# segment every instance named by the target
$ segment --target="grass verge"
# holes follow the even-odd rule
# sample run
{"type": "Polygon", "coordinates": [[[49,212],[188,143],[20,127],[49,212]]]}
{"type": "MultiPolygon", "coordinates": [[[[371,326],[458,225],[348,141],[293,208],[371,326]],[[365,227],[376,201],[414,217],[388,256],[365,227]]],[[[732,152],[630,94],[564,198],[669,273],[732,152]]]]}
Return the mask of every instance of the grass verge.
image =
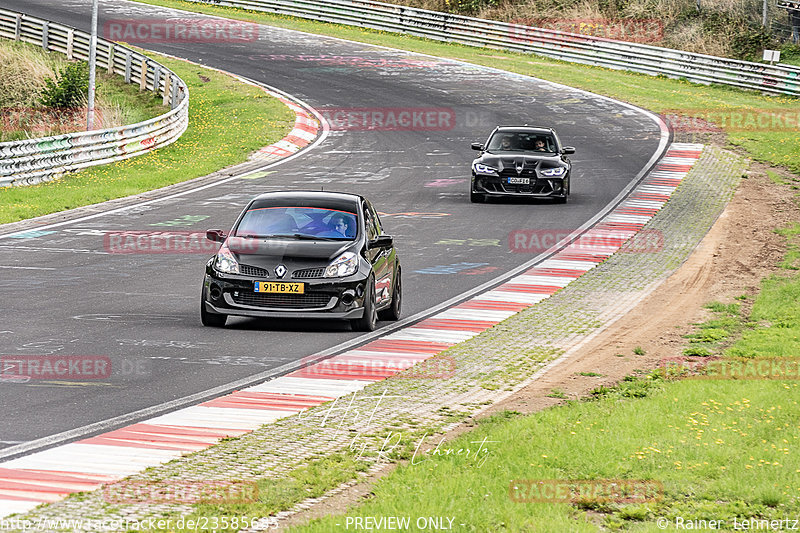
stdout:
{"type": "MultiPolygon", "coordinates": [[[[3,120],[0,129],[0,142],[56,135],[84,130],[86,125],[86,101],[81,108],[62,110],[49,109],[38,103],[45,86],[45,78],[56,79],[56,73],[70,64],[66,57],[57,53],[47,53],[39,47],[28,43],[0,39],[0,106],[3,110],[3,120]]],[[[137,86],[125,83],[121,77],[100,70],[97,77],[96,100],[96,123],[98,128],[107,128],[136,123],[158,116],[168,110],[152,93],[139,91],[137,86]]]]}
{"type": "Polygon", "coordinates": [[[293,127],[294,115],[287,107],[258,88],[243,83],[225,74],[189,63],[147,52],[149,55],[174,71],[186,82],[190,93],[190,112],[188,129],[177,142],[144,155],[107,165],[91,168],[59,180],[26,187],[0,188],[0,223],[6,223],[140,193],[209,174],[222,168],[245,161],[249,153],[283,138],[293,127]]]}
{"type": "MultiPolygon", "coordinates": [[[[300,467],[277,479],[262,479],[255,481],[258,487],[256,500],[248,503],[224,504],[198,504],[193,506],[194,512],[188,515],[172,516],[172,522],[177,524],[179,519],[199,523],[208,517],[214,517],[220,521],[219,526],[208,528],[223,532],[234,532],[247,528],[240,523],[237,528],[235,521],[246,517],[252,519],[267,517],[291,506],[298,501],[321,496],[328,491],[353,478],[361,471],[365,470],[365,463],[354,460],[350,455],[335,454],[328,457],[310,462],[307,466],[300,467]],[[223,527],[226,523],[232,527],[223,527]]],[[[197,530],[192,528],[172,530],[176,533],[186,533],[197,530]]],[[[266,526],[265,530],[274,529],[266,526]]]]}
{"type": "Polygon", "coordinates": [[[800,174],[800,129],[796,118],[799,99],[786,96],[766,96],[756,92],[740,90],[724,86],[705,86],[689,82],[569,63],[532,55],[458,45],[390,33],[229,8],[205,5],[177,0],[136,0],[143,3],[204,13],[302,31],[466,61],[552,81],[604,95],[660,113],[678,111],[688,116],[701,118],[712,125],[708,129],[703,122],[692,123],[698,137],[704,139],[709,130],[724,132],[730,143],[740,147],[756,160],[786,168],[800,174]],[[770,121],[765,128],[758,123],[773,115],[779,118],[777,126],[770,121]],[[756,128],[741,128],[749,122],[756,121],[756,128]]]}
{"type": "MultiPolygon", "coordinates": [[[[462,454],[417,457],[375,484],[372,497],[343,516],[330,516],[291,531],[303,532],[330,531],[358,523],[355,518],[410,517],[410,532],[418,519],[432,516],[452,518],[462,531],[532,531],[543,532],[617,530],[641,532],[687,529],[757,529],[755,520],[786,520],[800,515],[800,386],[796,379],[774,379],[771,370],[756,371],[755,379],[723,379],[701,367],[676,374],[663,367],[642,378],[630,376],[615,388],[599,388],[586,401],[572,402],[528,416],[507,412],[480,421],[477,428],[446,444],[448,449],[474,450],[482,441],[489,453],[480,468],[462,454]],[[657,497],[628,502],[586,497],[570,502],[519,502],[547,492],[537,492],[524,480],[593,480],[597,483],[621,479],[636,482],[655,482],[660,488],[657,497]]],[[[702,344],[709,357],[774,358],[796,357],[800,334],[800,280],[794,264],[783,263],[780,272],[764,280],[755,300],[743,294],[731,303],[715,302],[707,305],[713,316],[688,337],[689,346],[702,344]]],[[[800,232],[795,227],[781,231],[789,242],[787,258],[792,258],[800,232]]]]}

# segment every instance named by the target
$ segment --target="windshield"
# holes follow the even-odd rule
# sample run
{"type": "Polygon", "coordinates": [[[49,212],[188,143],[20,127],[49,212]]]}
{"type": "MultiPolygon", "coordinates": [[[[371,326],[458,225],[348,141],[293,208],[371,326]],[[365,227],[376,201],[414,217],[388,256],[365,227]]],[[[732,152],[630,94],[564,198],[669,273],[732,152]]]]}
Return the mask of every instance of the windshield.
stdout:
{"type": "Polygon", "coordinates": [[[527,132],[496,132],[489,141],[487,151],[539,152],[544,153],[556,153],[556,142],[552,135],[527,132]]]}
{"type": "Polygon", "coordinates": [[[357,215],[350,212],[324,208],[302,207],[256,207],[248,210],[243,217],[233,233],[234,236],[257,238],[314,239],[325,240],[354,240],[357,233],[357,215]]]}

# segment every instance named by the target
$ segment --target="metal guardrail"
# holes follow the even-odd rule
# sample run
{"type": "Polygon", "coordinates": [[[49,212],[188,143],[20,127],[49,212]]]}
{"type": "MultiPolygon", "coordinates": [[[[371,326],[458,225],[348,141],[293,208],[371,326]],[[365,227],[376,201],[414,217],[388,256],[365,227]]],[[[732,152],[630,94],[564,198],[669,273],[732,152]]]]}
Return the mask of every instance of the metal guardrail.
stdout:
{"type": "Polygon", "coordinates": [[[438,12],[378,2],[353,0],[188,0],[197,3],[246,9],[398,33],[403,33],[435,40],[537,54],[565,61],[674,78],[684,78],[693,82],[707,84],[716,83],[775,94],[800,96],[800,68],[781,65],[769,65],[602,38],[438,12]]]}
{"type": "MultiPolygon", "coordinates": [[[[98,38],[97,47],[97,67],[124,76],[126,83],[137,83],[141,90],[149,90],[162,96],[165,105],[170,105],[171,110],[163,115],[136,124],[106,129],[0,143],[0,186],[27,185],[54,179],[68,172],[133,157],[174,142],[187,129],[189,99],[186,84],[168,68],[124,46],[98,38]]],[[[77,29],[0,8],[0,37],[36,44],[48,51],[62,52],[70,59],[88,60],[90,35],[77,29]]]]}

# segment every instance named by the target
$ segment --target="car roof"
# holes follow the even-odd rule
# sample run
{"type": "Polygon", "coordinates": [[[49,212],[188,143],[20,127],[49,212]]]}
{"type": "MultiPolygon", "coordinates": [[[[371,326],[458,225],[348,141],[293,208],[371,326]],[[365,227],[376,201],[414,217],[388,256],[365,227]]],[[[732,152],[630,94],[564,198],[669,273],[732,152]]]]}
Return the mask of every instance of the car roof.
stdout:
{"type": "Polygon", "coordinates": [[[495,131],[498,133],[520,133],[549,134],[553,134],[556,132],[551,128],[540,127],[518,126],[498,126],[495,131]]]}
{"type": "Polygon", "coordinates": [[[296,190],[287,190],[283,191],[276,191],[263,193],[255,197],[254,200],[280,198],[301,198],[318,199],[341,200],[346,200],[357,201],[364,198],[359,195],[351,193],[324,191],[296,190]]]}
{"type": "Polygon", "coordinates": [[[275,204],[288,206],[292,203],[296,203],[300,206],[312,206],[319,205],[320,207],[335,208],[342,206],[354,207],[359,206],[364,197],[356,194],[336,192],[297,190],[289,190],[287,191],[278,191],[263,193],[254,198],[251,205],[255,206],[267,204],[275,204]]]}

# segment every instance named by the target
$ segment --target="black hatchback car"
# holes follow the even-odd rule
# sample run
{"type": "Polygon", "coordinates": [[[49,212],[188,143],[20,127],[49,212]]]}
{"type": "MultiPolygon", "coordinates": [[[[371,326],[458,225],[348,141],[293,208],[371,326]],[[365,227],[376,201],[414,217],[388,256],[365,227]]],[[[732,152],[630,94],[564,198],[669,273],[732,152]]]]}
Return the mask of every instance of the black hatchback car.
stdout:
{"type": "Polygon", "coordinates": [[[498,196],[551,197],[561,204],[566,202],[570,192],[570,182],[571,162],[565,155],[576,153],[574,147],[562,146],[554,129],[523,126],[515,127],[498,127],[493,130],[485,144],[473,143],[471,148],[481,152],[480,156],[473,161],[470,197],[471,202],[482,202],[488,197],[498,196]]]}
{"type": "Polygon", "coordinates": [[[349,320],[354,330],[373,331],[378,319],[398,320],[401,312],[402,292],[400,263],[391,236],[385,235],[376,210],[368,200],[360,195],[328,192],[287,191],[266,193],[255,197],[240,214],[229,235],[217,229],[207,231],[207,239],[223,243],[217,254],[207,262],[201,301],[201,319],[204,326],[224,327],[228,315],[281,318],[321,318],[349,320]]]}

